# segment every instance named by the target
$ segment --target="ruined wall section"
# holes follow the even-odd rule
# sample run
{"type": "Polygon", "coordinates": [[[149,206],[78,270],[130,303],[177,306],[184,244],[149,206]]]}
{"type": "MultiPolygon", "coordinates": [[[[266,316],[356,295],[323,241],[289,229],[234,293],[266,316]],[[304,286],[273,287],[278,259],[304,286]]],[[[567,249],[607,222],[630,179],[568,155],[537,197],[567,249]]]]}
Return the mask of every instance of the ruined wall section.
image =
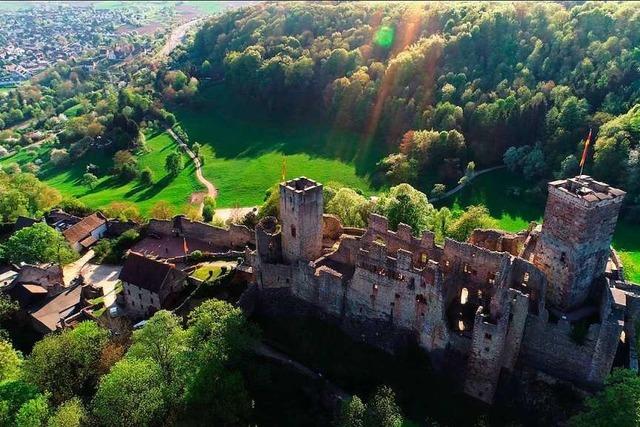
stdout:
{"type": "MultiPolygon", "coordinates": [[[[447,306],[454,300],[460,298],[462,289],[467,288],[471,298],[486,299],[494,294],[498,284],[506,279],[505,273],[500,274],[510,265],[511,257],[508,253],[500,252],[495,252],[466,243],[460,242],[446,238],[441,265],[447,284],[445,288],[447,306]]],[[[500,286],[506,286],[505,282],[500,286]]]]}
{"type": "Polygon", "coordinates": [[[275,217],[265,217],[256,225],[255,234],[256,248],[261,262],[271,264],[282,263],[282,254],[281,233],[275,217]]]}
{"type": "Polygon", "coordinates": [[[419,345],[429,352],[437,352],[446,349],[450,343],[452,335],[447,324],[446,315],[446,302],[444,288],[444,280],[438,264],[434,261],[430,261],[422,273],[423,293],[416,296],[416,323],[415,328],[419,333],[418,339],[419,345]]]}
{"type": "Polygon", "coordinates": [[[544,273],[531,263],[521,258],[514,258],[512,261],[512,266],[509,278],[509,287],[517,290],[523,294],[528,296],[529,309],[532,313],[537,314],[541,312],[545,307],[545,298],[547,285],[547,281],[544,273]]]}
{"type": "Polygon", "coordinates": [[[426,265],[428,260],[432,260],[439,262],[442,255],[442,249],[435,244],[435,236],[432,232],[426,231],[420,239],[413,236],[411,227],[405,224],[399,224],[396,231],[389,230],[387,218],[376,214],[371,214],[368,221],[368,226],[362,238],[362,246],[366,248],[375,241],[382,242],[387,248],[388,253],[394,253],[401,249],[408,251],[412,254],[412,263],[417,266],[422,266],[426,265]]]}
{"type": "Polygon", "coordinates": [[[468,241],[471,244],[493,251],[509,253],[514,256],[519,256],[522,252],[527,235],[527,232],[523,233],[513,234],[498,230],[488,229],[475,229],[472,233],[468,241]]]}
{"type": "Polygon", "coordinates": [[[522,360],[529,366],[557,377],[585,385],[601,384],[610,371],[612,366],[616,348],[623,326],[619,321],[613,318],[607,319],[600,323],[591,324],[582,342],[577,342],[572,335],[572,325],[568,320],[560,319],[555,322],[549,321],[547,309],[538,316],[530,314],[527,319],[521,351],[522,360]]]}
{"type": "Polygon", "coordinates": [[[229,229],[222,228],[196,221],[192,221],[180,215],[171,220],[163,220],[151,219],[147,226],[147,234],[162,237],[180,236],[191,239],[206,242],[214,246],[228,248],[243,249],[248,245],[255,245],[255,236],[254,232],[244,225],[231,225],[229,229]]]}
{"type": "Polygon", "coordinates": [[[472,342],[467,367],[464,389],[465,393],[487,403],[492,403],[497,386],[503,361],[502,359],[508,327],[509,306],[508,304],[502,316],[495,318],[484,312],[482,305],[478,308],[474,322],[472,342]]]}
{"type": "Polygon", "coordinates": [[[504,348],[502,358],[502,367],[509,370],[513,370],[519,357],[526,323],[529,310],[529,303],[530,297],[515,289],[508,289],[509,319],[507,334],[504,341],[504,348]]]}
{"type": "Polygon", "coordinates": [[[356,318],[370,318],[380,320],[387,320],[397,326],[406,329],[414,329],[416,324],[416,316],[422,317],[420,304],[430,305],[431,296],[427,291],[427,287],[434,285],[427,283],[428,275],[423,275],[424,269],[415,268],[412,263],[412,254],[406,250],[400,249],[395,253],[395,257],[388,255],[386,246],[378,242],[373,242],[367,250],[361,248],[358,255],[354,275],[347,292],[347,315],[356,318]]]}
{"type": "Polygon", "coordinates": [[[150,219],[147,225],[147,234],[160,237],[171,236],[175,235],[174,230],[174,220],[166,220],[150,219]]]}

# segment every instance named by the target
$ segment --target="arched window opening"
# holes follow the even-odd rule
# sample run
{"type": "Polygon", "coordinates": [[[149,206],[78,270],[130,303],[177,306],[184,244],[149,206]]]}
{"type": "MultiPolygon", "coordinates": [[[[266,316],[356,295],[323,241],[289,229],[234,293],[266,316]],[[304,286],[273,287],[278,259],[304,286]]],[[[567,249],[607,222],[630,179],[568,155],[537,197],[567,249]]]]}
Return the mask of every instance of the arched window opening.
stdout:
{"type": "Polygon", "coordinates": [[[461,292],[460,299],[460,303],[461,305],[465,305],[467,303],[468,299],[468,292],[467,288],[463,288],[461,292]]]}

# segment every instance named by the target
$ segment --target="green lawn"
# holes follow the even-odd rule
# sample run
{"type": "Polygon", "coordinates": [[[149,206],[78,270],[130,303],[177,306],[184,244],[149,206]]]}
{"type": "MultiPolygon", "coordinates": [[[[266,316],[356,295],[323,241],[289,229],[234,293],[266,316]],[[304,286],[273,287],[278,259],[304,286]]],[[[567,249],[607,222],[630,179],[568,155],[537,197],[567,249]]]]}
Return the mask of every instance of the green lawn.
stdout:
{"type": "MultiPolygon", "coordinates": [[[[465,207],[474,204],[484,204],[489,210],[491,215],[498,220],[500,228],[513,232],[525,229],[531,221],[542,222],[546,200],[546,194],[527,194],[526,189],[531,187],[524,179],[504,169],[482,175],[461,191],[437,204],[438,206],[465,207]],[[514,193],[513,189],[517,189],[518,193],[514,193]]],[[[613,245],[621,257],[625,266],[625,271],[628,279],[640,284],[640,225],[619,221],[614,237],[613,245]]]]}
{"type": "MultiPolygon", "coordinates": [[[[179,210],[186,205],[192,192],[202,189],[195,177],[195,169],[192,162],[184,155],[186,167],[176,179],[171,179],[164,170],[165,157],[176,149],[176,145],[166,133],[161,133],[148,138],[146,145],[148,151],[139,157],[140,168],[149,167],[154,173],[154,184],[149,187],[142,186],[138,181],[122,183],[115,178],[107,175],[108,170],[112,167],[112,157],[101,152],[93,152],[69,166],[62,168],[44,168],[39,176],[41,180],[58,189],[63,195],[76,197],[91,207],[98,208],[104,207],[113,201],[128,201],[135,202],[139,207],[142,213],[146,214],[153,204],[161,200],[165,200],[179,210]],[[99,167],[99,182],[93,190],[81,184],[81,180],[88,163],[93,163],[99,167]]],[[[0,166],[13,162],[24,164],[37,158],[46,158],[48,147],[44,147],[33,153],[23,150],[13,156],[0,160],[0,166]]]]}
{"type": "Polygon", "coordinates": [[[79,103],[78,103],[67,109],[62,113],[69,118],[75,117],[82,113],[83,112],[83,108],[81,104],[79,103]]]}
{"type": "Polygon", "coordinates": [[[181,125],[187,132],[191,140],[203,144],[202,154],[205,158],[203,173],[219,190],[218,207],[251,206],[262,203],[265,190],[280,181],[283,161],[286,157],[286,178],[304,175],[324,183],[335,181],[361,190],[368,195],[374,192],[368,174],[374,170],[375,164],[383,154],[372,147],[380,147],[380,144],[365,144],[357,134],[333,129],[330,123],[325,122],[312,113],[304,117],[296,117],[286,112],[280,115],[270,115],[262,111],[262,107],[248,101],[243,102],[238,95],[229,93],[219,84],[205,89],[201,95],[206,101],[205,106],[177,108],[174,112],[181,125]]]}
{"type": "Polygon", "coordinates": [[[13,88],[14,90],[15,86],[6,86],[4,87],[0,87],[0,95],[2,95],[6,93],[9,93],[13,88]]]}

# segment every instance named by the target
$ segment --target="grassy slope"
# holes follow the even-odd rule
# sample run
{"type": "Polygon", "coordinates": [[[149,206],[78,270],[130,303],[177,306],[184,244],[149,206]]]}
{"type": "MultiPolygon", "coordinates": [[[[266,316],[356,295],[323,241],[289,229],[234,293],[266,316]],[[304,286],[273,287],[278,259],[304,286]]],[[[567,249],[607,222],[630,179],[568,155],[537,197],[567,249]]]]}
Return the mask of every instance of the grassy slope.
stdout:
{"type": "MultiPolygon", "coordinates": [[[[501,228],[508,231],[519,231],[526,228],[531,221],[541,222],[543,216],[545,203],[544,196],[528,197],[523,191],[530,186],[521,178],[505,170],[499,170],[478,177],[472,184],[450,198],[442,202],[442,205],[457,207],[464,207],[474,204],[483,204],[488,208],[492,216],[498,219],[501,228]],[[511,187],[517,188],[521,190],[519,196],[513,195],[507,190],[511,187]]],[[[619,221],[614,237],[613,245],[622,257],[628,279],[640,284],[640,226],[619,221]]]]}
{"type": "MultiPolygon", "coordinates": [[[[186,167],[176,179],[169,179],[164,169],[164,164],[166,156],[176,149],[176,145],[166,133],[162,133],[149,138],[146,144],[148,152],[141,155],[138,161],[142,168],[149,167],[153,172],[155,183],[149,187],[144,187],[137,181],[123,184],[114,178],[107,176],[102,176],[94,189],[90,190],[80,182],[89,162],[99,166],[101,176],[112,166],[111,156],[107,156],[100,153],[91,153],[72,165],[62,168],[44,169],[39,176],[43,181],[56,188],[65,195],[76,197],[91,207],[98,208],[108,205],[111,201],[120,201],[124,200],[137,203],[143,215],[158,201],[165,200],[178,209],[184,206],[192,192],[202,190],[195,177],[195,170],[193,163],[185,161],[186,167]]],[[[47,148],[41,148],[35,156],[24,150],[11,157],[0,160],[0,165],[15,162],[22,164],[29,162],[38,157],[46,156],[47,148]]]]}
{"type": "Polygon", "coordinates": [[[206,107],[182,107],[174,111],[183,128],[187,131],[191,140],[203,144],[202,152],[205,158],[203,170],[205,176],[219,188],[218,207],[249,206],[261,204],[265,190],[280,180],[283,159],[286,158],[287,178],[303,175],[322,182],[337,181],[349,186],[359,188],[369,195],[373,190],[367,176],[381,155],[362,146],[361,138],[355,134],[341,131],[332,131],[331,126],[313,117],[294,118],[285,113],[281,116],[269,116],[254,105],[242,105],[238,100],[239,96],[227,93],[221,85],[215,85],[205,90],[203,97],[208,100],[206,107]]]}

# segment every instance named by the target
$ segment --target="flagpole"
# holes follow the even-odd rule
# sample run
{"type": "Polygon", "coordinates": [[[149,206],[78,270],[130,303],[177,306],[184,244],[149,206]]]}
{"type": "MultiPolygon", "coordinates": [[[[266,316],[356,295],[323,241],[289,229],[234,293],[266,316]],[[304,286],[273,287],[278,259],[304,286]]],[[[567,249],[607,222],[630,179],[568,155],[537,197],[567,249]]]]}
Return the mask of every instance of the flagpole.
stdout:
{"type": "Polygon", "coordinates": [[[584,165],[585,165],[589,147],[592,135],[592,130],[590,127],[589,133],[585,141],[585,143],[580,163],[580,176],[584,175],[583,174],[584,165]]]}

